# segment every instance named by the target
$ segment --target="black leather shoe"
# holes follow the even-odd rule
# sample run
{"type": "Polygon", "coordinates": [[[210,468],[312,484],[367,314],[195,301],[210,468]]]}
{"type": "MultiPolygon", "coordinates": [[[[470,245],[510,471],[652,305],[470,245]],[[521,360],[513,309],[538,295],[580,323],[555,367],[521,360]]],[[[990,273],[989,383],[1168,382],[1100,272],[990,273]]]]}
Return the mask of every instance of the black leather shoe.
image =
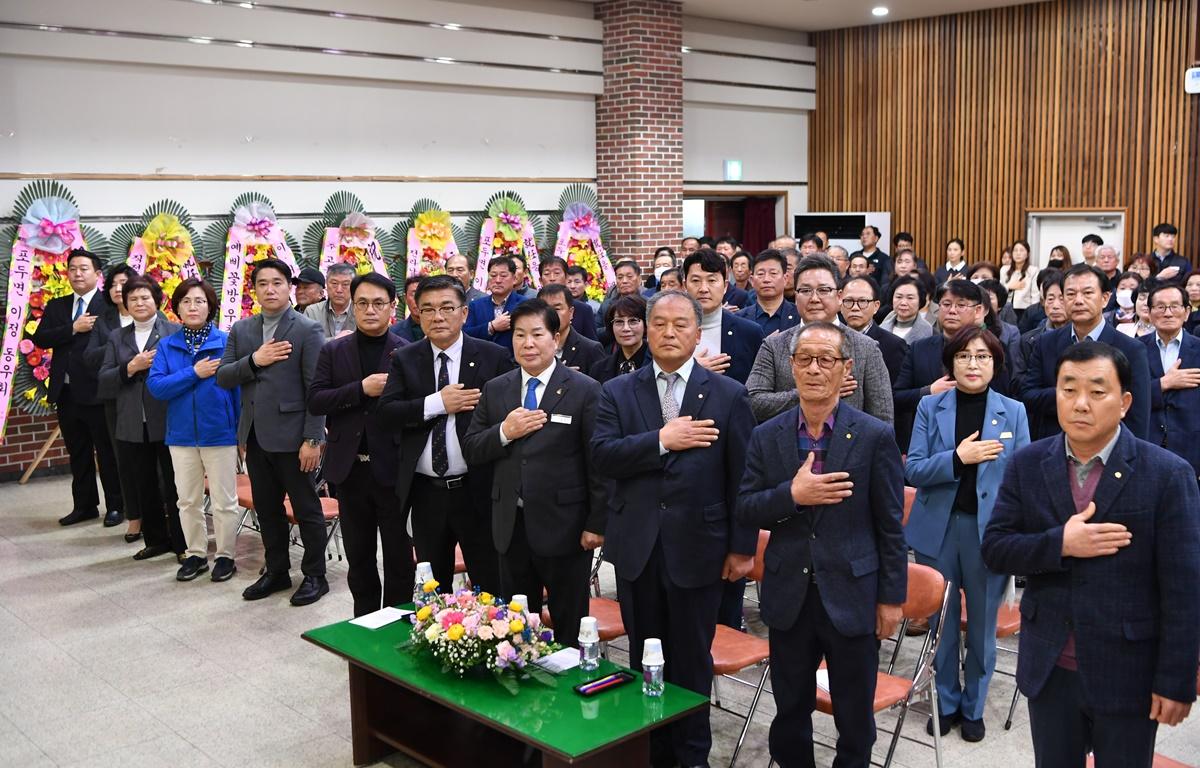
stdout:
{"type": "MultiPolygon", "coordinates": [[[[950,715],[941,715],[939,718],[939,725],[940,735],[944,737],[950,732],[952,728],[959,724],[961,720],[961,715],[958,711],[950,715]]],[[[926,729],[927,735],[933,736],[933,719],[931,716],[927,722],[926,729]]]]}
{"type": "Polygon", "coordinates": [[[156,557],[173,552],[169,546],[146,546],[134,555],[133,559],[140,561],[156,557]]]}
{"type": "Polygon", "coordinates": [[[265,598],[277,592],[292,588],[292,582],[289,575],[285,573],[279,574],[272,574],[267,572],[252,585],[244,590],[242,595],[245,600],[251,601],[265,598]]]}
{"type": "Polygon", "coordinates": [[[141,532],[136,533],[128,533],[124,534],[123,538],[126,543],[135,543],[143,537],[141,532]]]}
{"type": "Polygon", "coordinates": [[[317,602],[321,597],[329,592],[329,586],[325,576],[306,576],[303,580],[301,585],[293,595],[290,601],[293,606],[304,606],[317,602]]]}
{"type": "Polygon", "coordinates": [[[237,571],[237,569],[233,559],[225,557],[217,557],[212,570],[211,579],[214,582],[221,582],[229,580],[237,571]]]}
{"type": "Polygon", "coordinates": [[[190,581],[196,578],[201,574],[209,570],[209,566],[207,560],[198,556],[188,556],[184,561],[177,573],[176,578],[179,581],[190,581]]]}
{"type": "Polygon", "coordinates": [[[63,526],[67,526],[99,517],[99,514],[97,510],[84,511],[76,510],[58,520],[59,524],[63,526]]]}
{"type": "Polygon", "coordinates": [[[119,510],[109,510],[104,517],[103,526],[107,528],[119,525],[124,521],[124,514],[119,510]]]}
{"type": "Polygon", "coordinates": [[[964,741],[971,742],[978,742],[984,739],[986,732],[984,721],[982,719],[974,720],[963,718],[961,724],[961,735],[964,741]]]}

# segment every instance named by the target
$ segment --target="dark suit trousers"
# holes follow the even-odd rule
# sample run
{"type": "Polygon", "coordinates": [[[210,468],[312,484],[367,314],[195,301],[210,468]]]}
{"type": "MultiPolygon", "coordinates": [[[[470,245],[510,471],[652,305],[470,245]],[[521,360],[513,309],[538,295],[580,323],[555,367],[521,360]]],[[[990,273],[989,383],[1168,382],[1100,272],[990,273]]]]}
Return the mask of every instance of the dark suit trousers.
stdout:
{"type": "Polygon", "coordinates": [[[719,623],[740,631],[743,624],[743,609],[745,588],[748,580],[744,578],[733,582],[723,581],[722,596],[718,613],[718,619],[719,623]]]}
{"type": "Polygon", "coordinates": [[[96,468],[98,463],[107,511],[124,510],[124,505],[113,444],[105,419],[103,407],[99,404],[85,405],[75,402],[69,384],[64,384],[56,405],[58,421],[69,457],[72,478],[73,511],[98,511],[99,499],[96,484],[96,468]]]}
{"type": "MultiPolygon", "coordinates": [[[[116,406],[115,401],[104,401],[105,422],[112,445],[117,466],[118,482],[122,500],[132,498],[132,493],[127,483],[128,472],[122,466],[120,453],[117,449],[116,428],[116,406]]],[[[137,510],[132,507],[135,505],[128,505],[122,510],[127,520],[139,520],[139,514],[137,510]]]]}
{"type": "Polygon", "coordinates": [[[147,440],[137,443],[117,440],[117,448],[130,496],[124,500],[128,509],[134,512],[132,519],[141,519],[144,538],[146,546],[166,546],[178,554],[187,550],[179,518],[178,503],[173,467],[168,447],[162,442],[151,442],[147,440]]]}
{"type": "Polygon", "coordinates": [[[246,465],[250,478],[252,494],[263,540],[267,572],[282,575],[290,570],[289,526],[283,505],[285,494],[290,501],[304,548],[301,569],[305,576],[326,576],[326,528],[322,508],[310,476],[300,469],[298,451],[285,453],[267,452],[260,447],[252,428],[247,440],[246,465]]]}
{"type": "MultiPolygon", "coordinates": [[[[690,589],[677,586],[669,578],[660,540],[656,544],[642,573],[633,581],[617,577],[617,589],[622,619],[630,641],[630,664],[640,671],[644,639],[654,637],[662,639],[665,659],[664,677],[666,681],[706,696],[711,695],[712,677],[711,645],[715,634],[718,608],[725,582],[719,580],[703,587],[690,589]]],[[[675,722],[651,734],[652,765],[670,765],[672,759],[683,765],[705,765],[712,744],[708,709],[675,722]]]]}
{"type": "Polygon", "coordinates": [[[564,556],[545,557],[534,554],[528,543],[523,511],[518,509],[511,541],[508,551],[500,555],[500,582],[503,595],[526,594],[531,613],[541,613],[543,586],[548,593],[547,600],[556,642],[577,648],[580,619],[589,613],[588,578],[591,570],[593,552],[584,550],[564,556]]]}
{"type": "Polygon", "coordinates": [[[770,728],[769,743],[771,757],[783,768],[810,768],[814,766],[812,719],[816,695],[816,673],[823,656],[827,661],[831,699],[834,703],[834,718],[838,736],[834,768],[868,768],[876,735],[873,707],[878,663],[877,641],[873,634],[847,637],[838,632],[830,620],[815,585],[810,583],[801,611],[794,625],[786,630],[769,629],[772,687],[778,712],[770,728]]]}
{"type": "Polygon", "coordinates": [[[1150,702],[1147,698],[1145,713],[1138,715],[1109,715],[1096,713],[1086,704],[1079,674],[1056,666],[1038,696],[1028,701],[1031,730],[1037,768],[1084,768],[1088,750],[1094,751],[1095,768],[1151,768],[1158,723],[1148,718],[1150,702]]]}
{"type": "Polygon", "coordinates": [[[401,501],[396,497],[394,487],[381,484],[372,474],[370,463],[355,462],[345,482],[339,484],[338,497],[342,536],[348,563],[347,582],[354,600],[354,615],[358,617],[377,610],[382,606],[394,606],[411,601],[415,574],[412,542],[407,532],[401,501]],[[382,541],[384,582],[381,587],[376,557],[376,539],[382,541]]]}
{"type": "Polygon", "coordinates": [[[453,581],[456,543],[461,547],[471,583],[483,590],[502,596],[499,575],[499,560],[491,534],[490,509],[479,509],[467,484],[452,489],[440,488],[424,475],[414,473],[409,498],[412,511],[412,526],[414,547],[419,561],[429,562],[442,591],[449,591],[453,581]]]}

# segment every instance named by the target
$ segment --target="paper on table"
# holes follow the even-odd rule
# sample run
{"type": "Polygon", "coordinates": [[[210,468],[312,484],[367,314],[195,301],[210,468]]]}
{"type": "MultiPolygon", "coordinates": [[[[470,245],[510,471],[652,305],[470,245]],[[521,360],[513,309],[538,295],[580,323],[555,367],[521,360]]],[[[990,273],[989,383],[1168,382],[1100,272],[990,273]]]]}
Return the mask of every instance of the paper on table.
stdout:
{"type": "Polygon", "coordinates": [[[572,648],[565,648],[547,656],[538,659],[534,663],[553,674],[558,674],[580,665],[580,653],[578,649],[572,648]]]}
{"type": "Polygon", "coordinates": [[[823,668],[819,668],[816,673],[816,682],[817,686],[827,693],[829,692],[829,674],[827,669],[823,668]]]}
{"type": "Polygon", "coordinates": [[[413,611],[405,609],[401,609],[393,607],[386,607],[379,610],[352,620],[349,623],[369,629],[377,629],[399,620],[413,613],[413,611]]]}

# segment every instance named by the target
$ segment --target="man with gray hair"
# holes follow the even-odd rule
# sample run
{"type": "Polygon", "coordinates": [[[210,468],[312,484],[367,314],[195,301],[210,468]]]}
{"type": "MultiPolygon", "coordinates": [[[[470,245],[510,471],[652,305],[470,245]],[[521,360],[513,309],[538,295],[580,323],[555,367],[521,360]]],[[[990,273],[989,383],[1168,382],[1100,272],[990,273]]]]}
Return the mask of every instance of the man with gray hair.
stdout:
{"type": "Polygon", "coordinates": [[[356,322],[350,307],[350,285],[356,274],[354,267],[345,263],[337,263],[328,267],[325,278],[327,298],[304,309],[304,316],[320,324],[326,340],[357,330],[356,322]]]}
{"type": "MultiPolygon", "coordinates": [[[[758,528],[738,524],[732,515],[744,467],[745,447],[755,423],[745,389],[730,377],[713,373],[696,363],[694,353],[701,339],[702,309],[693,297],[675,290],[653,295],[647,308],[647,339],[654,363],[609,381],[603,386],[592,443],[594,465],[615,484],[605,538],[605,555],[614,565],[622,619],[630,640],[629,654],[632,665],[639,669],[645,638],[661,638],[666,658],[665,680],[708,696],[712,686],[711,646],[725,582],[737,582],[749,572],[756,549],[758,528]]],[[[707,765],[711,734],[707,710],[677,721],[651,735],[651,765],[707,765]]]]}
{"type": "Polygon", "coordinates": [[[827,253],[828,257],[837,265],[839,280],[844,279],[848,273],[849,267],[849,255],[844,247],[833,245],[828,248],[827,253]]]}
{"type": "Polygon", "coordinates": [[[763,342],[746,383],[752,407],[759,422],[764,421],[796,405],[798,400],[791,364],[791,350],[799,328],[813,322],[831,323],[844,329],[848,346],[855,364],[847,371],[840,392],[840,397],[850,404],[887,423],[893,423],[894,413],[890,376],[877,342],[862,334],[845,327],[837,317],[842,298],[838,286],[837,268],[832,260],[822,254],[803,258],[796,269],[796,305],[802,319],[801,325],[773,335],[763,342]]]}
{"type": "Polygon", "coordinates": [[[1095,249],[1095,266],[1103,271],[1108,283],[1107,289],[1114,297],[1112,304],[1115,304],[1115,293],[1120,273],[1120,260],[1119,251],[1115,246],[1108,244],[1102,244],[1095,249]]]}

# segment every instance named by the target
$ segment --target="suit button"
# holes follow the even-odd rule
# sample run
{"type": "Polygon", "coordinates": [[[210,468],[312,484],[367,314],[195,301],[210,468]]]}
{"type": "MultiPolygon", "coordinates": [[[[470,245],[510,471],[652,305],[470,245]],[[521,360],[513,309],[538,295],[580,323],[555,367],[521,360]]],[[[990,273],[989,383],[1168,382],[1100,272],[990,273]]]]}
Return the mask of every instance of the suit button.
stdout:
{"type": "Polygon", "coordinates": [[[527,463],[528,462],[524,459],[522,459],[521,464],[523,466],[525,466],[527,463]]]}
{"type": "Polygon", "coordinates": [[[815,532],[811,532],[813,533],[810,533],[810,538],[815,540],[817,538],[817,534],[815,532]]]}
{"type": "Polygon", "coordinates": [[[802,569],[802,573],[807,574],[809,573],[809,569],[807,567],[802,569]]]}
{"type": "Polygon", "coordinates": [[[665,510],[667,509],[667,505],[665,503],[661,503],[660,501],[660,508],[661,510],[665,510]]]}
{"type": "Polygon", "coordinates": [[[988,492],[984,491],[981,495],[982,498],[987,498],[988,494],[988,492]]]}

